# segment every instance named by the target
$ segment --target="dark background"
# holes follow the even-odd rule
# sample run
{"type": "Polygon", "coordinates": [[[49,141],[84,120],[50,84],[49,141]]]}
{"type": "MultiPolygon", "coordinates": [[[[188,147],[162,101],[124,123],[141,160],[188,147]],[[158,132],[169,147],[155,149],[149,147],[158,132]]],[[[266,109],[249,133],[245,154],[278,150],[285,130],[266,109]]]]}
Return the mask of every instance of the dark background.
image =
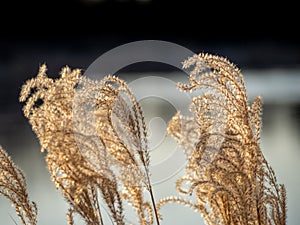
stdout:
{"type": "Polygon", "coordinates": [[[186,46],[195,51],[202,51],[204,47],[208,49],[215,45],[214,51],[225,52],[224,48],[232,48],[233,53],[227,52],[241,67],[292,66],[299,66],[299,19],[297,15],[298,7],[286,1],[278,3],[260,4],[253,1],[246,1],[234,3],[227,1],[218,2],[214,1],[181,1],[135,0],[60,0],[44,1],[5,1],[0,5],[1,37],[1,59],[11,59],[22,47],[45,48],[52,50],[71,50],[84,53],[91,46],[96,45],[103,51],[124,43],[137,40],[156,39],[176,42],[186,46]]]}
{"type": "Polygon", "coordinates": [[[86,38],[88,34],[107,38],[128,39],[140,39],[145,38],[149,39],[164,38],[205,41],[255,41],[259,40],[290,41],[299,41],[298,26],[299,19],[297,15],[298,6],[287,1],[275,2],[263,4],[255,1],[232,2],[228,1],[194,1],[130,0],[70,0],[16,1],[2,1],[1,6],[1,29],[9,36],[15,35],[18,40],[22,39],[26,36],[30,38],[35,37],[39,39],[54,37],[60,38],[65,37],[72,38],[81,37],[86,38]]]}
{"type": "MultiPolygon", "coordinates": [[[[72,1],[64,0],[58,1],[1,1],[0,7],[0,102],[1,116],[6,118],[2,121],[25,121],[21,112],[21,106],[18,102],[19,91],[21,86],[26,80],[35,76],[40,64],[47,63],[49,75],[56,75],[64,65],[72,67],[85,69],[100,55],[113,48],[132,41],[155,39],[177,43],[197,53],[206,52],[225,56],[242,69],[257,69],[274,68],[297,69],[300,65],[300,47],[298,25],[297,7],[287,2],[281,3],[261,4],[250,1],[232,3],[226,0],[220,3],[213,1],[165,1],[143,0],[90,0],[72,1]]],[[[148,71],[171,69],[154,63],[146,65],[148,71]]],[[[143,67],[135,66],[135,70],[143,69],[143,67]]],[[[8,132],[4,123],[3,132],[8,132]]]]}
{"type": "MultiPolygon", "coordinates": [[[[100,53],[122,44],[132,41],[154,39],[169,41],[183,45],[195,52],[206,51],[221,54],[225,54],[242,68],[287,67],[298,67],[300,63],[299,20],[297,13],[298,7],[286,1],[278,3],[274,2],[263,4],[252,1],[247,1],[232,3],[226,0],[219,3],[215,1],[187,1],[129,0],[48,0],[43,1],[6,1],[0,4],[0,42],[0,58],[2,62],[13,60],[20,51],[30,55],[30,49],[34,50],[39,49],[41,53],[67,51],[73,53],[75,59],[77,54],[85,54],[88,50],[100,53]]],[[[83,61],[79,66],[88,66],[83,61]]],[[[35,56],[41,60],[46,60],[46,58],[35,56]]],[[[86,59],[87,64],[91,59],[86,59]]]]}
{"type": "MultiPolygon", "coordinates": [[[[133,41],[155,39],[173,42],[183,46],[197,53],[204,52],[222,55],[227,57],[242,69],[285,68],[300,68],[300,48],[297,11],[298,7],[286,1],[278,3],[274,2],[266,4],[257,3],[253,1],[247,1],[232,3],[228,1],[217,2],[213,1],[175,1],[141,0],[84,0],[78,1],[58,0],[47,1],[1,1],[0,6],[0,104],[1,112],[13,110],[19,110],[17,102],[20,87],[25,80],[34,76],[40,64],[47,63],[49,74],[57,74],[61,68],[66,65],[78,68],[86,68],[98,57],[103,53],[117,46],[133,41]]],[[[166,69],[156,64],[147,66],[147,70],[161,70],[166,69]]],[[[136,70],[140,69],[137,65],[136,70]]]]}

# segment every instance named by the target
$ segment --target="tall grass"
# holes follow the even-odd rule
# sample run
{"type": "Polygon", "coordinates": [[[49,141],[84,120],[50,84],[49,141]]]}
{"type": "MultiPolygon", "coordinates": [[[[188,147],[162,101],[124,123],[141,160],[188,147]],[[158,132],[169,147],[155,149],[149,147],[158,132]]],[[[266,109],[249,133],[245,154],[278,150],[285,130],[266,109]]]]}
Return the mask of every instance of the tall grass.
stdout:
{"type": "MultiPolygon", "coordinates": [[[[67,220],[69,225],[74,224],[74,214],[78,215],[88,224],[104,224],[100,200],[104,201],[114,223],[120,225],[127,224],[124,204],[129,204],[135,211],[139,224],[159,224],[163,222],[160,210],[165,204],[174,203],[183,204],[200,213],[207,224],[242,225],[286,225],[286,193],[284,185],[278,184],[273,170],[264,157],[260,147],[260,134],[262,126],[262,101],[259,96],[249,105],[242,73],[236,66],[223,57],[206,54],[201,54],[190,57],[183,63],[183,68],[190,69],[189,84],[178,84],[178,88],[183,91],[201,91],[192,100],[190,109],[193,117],[186,117],[178,112],[169,123],[167,132],[181,145],[186,155],[187,163],[184,175],[175,184],[178,191],[178,196],[171,196],[155,201],[149,168],[150,160],[147,129],[142,109],[126,82],[114,76],[107,76],[99,81],[92,81],[82,75],[79,69],[72,70],[66,66],[62,70],[58,79],[50,79],[46,73],[46,65],[42,65],[37,76],[27,81],[22,87],[19,101],[24,103],[23,112],[40,142],[41,150],[47,152],[45,159],[53,181],[69,205],[67,220]],[[190,195],[196,196],[194,202],[188,200],[190,195]]],[[[11,200],[23,224],[37,224],[37,208],[35,203],[30,202],[26,189],[25,175],[17,168],[4,150],[0,147],[0,193],[11,200]]]]}

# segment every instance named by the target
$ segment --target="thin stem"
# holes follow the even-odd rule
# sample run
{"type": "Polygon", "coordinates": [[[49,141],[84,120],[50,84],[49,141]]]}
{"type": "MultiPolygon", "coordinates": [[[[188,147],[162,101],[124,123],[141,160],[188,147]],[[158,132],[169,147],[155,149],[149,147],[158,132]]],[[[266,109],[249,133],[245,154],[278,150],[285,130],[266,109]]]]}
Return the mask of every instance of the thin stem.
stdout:
{"type": "Polygon", "coordinates": [[[102,216],[101,211],[98,200],[97,198],[96,202],[96,206],[98,210],[99,219],[100,221],[100,225],[104,225],[103,219],[102,216]]]}
{"type": "Polygon", "coordinates": [[[152,204],[154,209],[155,217],[157,224],[158,225],[160,225],[159,218],[158,219],[158,214],[156,206],[154,197],[151,184],[150,181],[149,175],[147,173],[147,178],[149,186],[148,187],[149,192],[151,197],[152,204]]]}
{"type": "Polygon", "coordinates": [[[11,218],[15,225],[18,225],[14,218],[9,214],[10,218],[11,218]]]}

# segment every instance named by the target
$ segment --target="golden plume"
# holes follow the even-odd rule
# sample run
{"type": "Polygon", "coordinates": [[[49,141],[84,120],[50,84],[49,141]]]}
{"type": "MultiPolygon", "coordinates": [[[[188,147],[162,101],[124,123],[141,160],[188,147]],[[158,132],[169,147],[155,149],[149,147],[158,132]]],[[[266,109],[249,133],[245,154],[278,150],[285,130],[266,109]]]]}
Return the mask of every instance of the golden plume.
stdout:
{"type": "MultiPolygon", "coordinates": [[[[262,112],[262,103],[259,95],[249,107],[248,99],[242,73],[236,66],[223,57],[207,54],[201,54],[188,58],[183,64],[183,68],[190,69],[189,84],[178,84],[179,89],[186,91],[202,92],[193,98],[191,105],[192,118],[186,118],[178,113],[170,122],[168,128],[168,133],[173,136],[184,149],[188,160],[186,168],[186,175],[178,180],[176,186],[180,194],[195,195],[197,202],[187,204],[201,213],[207,224],[227,224],[245,225],[247,224],[282,225],[286,224],[286,195],[284,186],[278,184],[274,172],[266,161],[260,148],[259,141],[262,122],[261,116],[262,112]]],[[[180,202],[177,197],[162,199],[158,204],[158,208],[168,202],[180,202]]],[[[186,204],[186,200],[181,202],[186,204]]]]}
{"type": "Polygon", "coordinates": [[[27,191],[25,175],[23,173],[13,162],[5,150],[0,146],[0,194],[1,194],[10,200],[15,209],[16,212],[19,217],[24,225],[37,225],[37,207],[35,203],[30,201],[27,191]]]}

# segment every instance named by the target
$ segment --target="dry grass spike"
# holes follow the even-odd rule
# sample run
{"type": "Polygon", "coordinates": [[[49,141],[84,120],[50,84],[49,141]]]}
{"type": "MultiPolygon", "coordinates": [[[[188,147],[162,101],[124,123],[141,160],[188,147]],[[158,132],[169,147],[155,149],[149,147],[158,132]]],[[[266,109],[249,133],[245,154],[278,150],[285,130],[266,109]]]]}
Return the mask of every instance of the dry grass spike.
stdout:
{"type": "MultiPolygon", "coordinates": [[[[163,217],[159,212],[165,204],[174,203],[182,204],[200,213],[207,225],[286,225],[286,191],[284,185],[278,184],[275,173],[265,158],[260,148],[260,138],[262,127],[262,99],[258,96],[250,105],[242,73],[239,68],[224,57],[202,53],[192,56],[183,62],[183,68],[190,70],[189,84],[178,84],[178,88],[183,91],[196,93],[190,104],[192,116],[188,117],[178,112],[169,122],[167,131],[182,147],[187,159],[185,175],[177,180],[175,186],[181,196],[165,197],[156,203],[153,193],[149,168],[150,162],[147,128],[145,123],[142,109],[126,82],[115,76],[109,75],[97,82],[84,77],[79,69],[72,70],[67,66],[62,69],[58,79],[48,78],[46,65],[42,65],[37,76],[29,80],[22,86],[19,101],[24,103],[23,111],[40,143],[41,150],[46,152],[46,161],[52,180],[70,206],[66,213],[68,225],[75,225],[74,214],[79,215],[87,225],[105,225],[102,215],[103,209],[102,201],[115,225],[125,225],[127,221],[124,203],[128,204],[135,210],[137,223],[144,225],[159,224],[163,217]]],[[[34,202],[29,202],[24,174],[14,164],[8,155],[0,146],[0,193],[9,199],[15,207],[17,214],[24,225],[37,225],[37,208],[34,202]]]]}

